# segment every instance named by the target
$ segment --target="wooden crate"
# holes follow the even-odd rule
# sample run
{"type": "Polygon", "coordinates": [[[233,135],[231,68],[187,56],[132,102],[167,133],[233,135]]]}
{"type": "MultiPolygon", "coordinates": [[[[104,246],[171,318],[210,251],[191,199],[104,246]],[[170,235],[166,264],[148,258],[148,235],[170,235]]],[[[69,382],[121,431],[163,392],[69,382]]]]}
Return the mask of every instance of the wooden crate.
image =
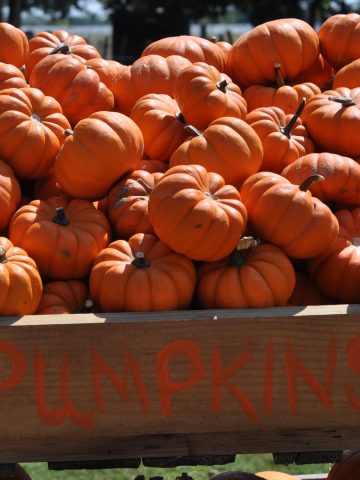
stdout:
{"type": "Polygon", "coordinates": [[[186,311],[142,314],[128,313],[33,316],[0,319],[0,463],[43,461],[48,462],[125,460],[150,462],[155,458],[181,459],[242,453],[339,451],[359,448],[360,428],[360,305],[331,305],[326,306],[231,310],[186,311]]]}

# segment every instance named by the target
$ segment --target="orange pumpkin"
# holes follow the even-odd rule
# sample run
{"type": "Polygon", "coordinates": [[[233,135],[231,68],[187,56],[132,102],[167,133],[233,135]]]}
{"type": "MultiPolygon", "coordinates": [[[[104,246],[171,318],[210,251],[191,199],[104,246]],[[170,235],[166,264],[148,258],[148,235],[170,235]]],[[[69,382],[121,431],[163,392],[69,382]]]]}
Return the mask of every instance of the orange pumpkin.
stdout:
{"type": "Polygon", "coordinates": [[[295,287],[288,301],[288,304],[294,306],[321,305],[327,304],[331,303],[330,299],[320,292],[320,291],[314,284],[309,274],[304,271],[295,271],[296,279],[295,287]]]}
{"type": "Polygon", "coordinates": [[[34,185],[33,192],[34,199],[46,200],[49,198],[56,196],[60,196],[65,195],[60,186],[57,180],[56,176],[54,172],[47,176],[37,180],[34,185]]]}
{"type": "Polygon", "coordinates": [[[182,70],[176,80],[174,90],[174,97],[178,104],[187,122],[200,129],[206,128],[213,120],[222,117],[233,117],[245,119],[247,111],[247,105],[240,89],[236,84],[232,82],[231,78],[214,67],[203,62],[197,62],[182,70]]]}
{"type": "Polygon", "coordinates": [[[156,234],[162,241],[175,251],[195,260],[214,261],[219,260],[230,254],[237,244],[246,227],[247,213],[237,189],[231,185],[226,185],[224,179],[218,174],[210,172],[200,165],[179,165],[168,169],[155,186],[150,196],[149,203],[150,220],[156,234]]]}
{"type": "Polygon", "coordinates": [[[138,166],[138,170],[144,170],[150,173],[155,173],[159,172],[163,173],[167,170],[169,166],[168,162],[155,159],[151,159],[143,158],[145,159],[141,159],[138,166]]]}
{"type": "Polygon", "coordinates": [[[131,237],[128,241],[122,240],[114,241],[97,255],[90,276],[89,284],[92,298],[104,312],[120,311],[157,311],[183,309],[188,308],[192,299],[196,282],[196,274],[193,262],[184,256],[174,252],[154,235],[139,233],[131,237]]]}
{"type": "Polygon", "coordinates": [[[29,53],[29,43],[26,34],[20,29],[9,23],[4,22],[0,22],[0,43],[1,47],[0,56],[0,62],[2,62],[14,65],[19,68],[23,66],[29,53]]]}
{"type": "Polygon", "coordinates": [[[246,117],[246,121],[255,131],[261,140],[263,148],[263,158],[261,166],[261,170],[269,171],[279,173],[287,165],[293,162],[299,157],[314,151],[314,144],[308,136],[306,129],[303,125],[300,117],[305,101],[303,101],[295,113],[286,115],[284,111],[277,107],[268,107],[258,108],[250,112],[246,117]]]}
{"type": "Polygon", "coordinates": [[[316,85],[323,91],[331,88],[334,72],[332,66],[326,61],[320,52],[318,57],[314,64],[308,69],[300,73],[293,81],[294,84],[299,84],[303,83],[310,82],[316,85]]]}
{"type": "Polygon", "coordinates": [[[51,281],[44,284],[43,288],[43,292],[40,303],[35,313],[38,314],[72,314],[80,312],[85,306],[85,304],[88,299],[88,290],[87,286],[84,282],[77,280],[70,280],[64,281],[60,280],[58,281],[51,281]]]}
{"type": "Polygon", "coordinates": [[[0,232],[2,232],[8,225],[12,216],[14,213],[21,200],[21,190],[20,185],[15,176],[11,167],[4,162],[0,158],[0,232]]]}
{"type": "Polygon", "coordinates": [[[0,91],[9,88],[22,88],[28,86],[27,82],[21,70],[13,65],[0,62],[0,91]]]}
{"type": "Polygon", "coordinates": [[[262,471],[256,473],[257,476],[265,480],[299,480],[298,477],[281,472],[273,471],[262,471]]]}
{"type": "Polygon", "coordinates": [[[97,112],[79,122],[73,130],[69,132],[64,144],[55,161],[55,173],[61,189],[71,197],[93,200],[98,200],[104,197],[115,183],[124,175],[131,171],[136,169],[143,155],[143,139],[141,131],[132,119],[118,112],[97,112]]]}
{"type": "Polygon", "coordinates": [[[352,89],[358,87],[360,83],[360,58],[359,58],[347,64],[337,71],[334,76],[332,84],[332,89],[336,89],[342,87],[346,87],[352,89]]]}
{"type": "Polygon", "coordinates": [[[240,189],[241,197],[248,211],[249,228],[251,233],[265,241],[280,247],[288,255],[295,258],[308,258],[319,254],[326,250],[339,231],[338,221],[329,208],[323,202],[312,196],[307,185],[320,177],[310,178],[300,186],[293,185],[285,178],[277,174],[263,171],[253,175],[246,180],[240,189]]]}
{"type": "Polygon", "coordinates": [[[233,44],[228,55],[228,74],[242,89],[255,84],[265,84],[276,81],[274,67],[275,63],[281,63],[284,80],[291,82],[302,72],[311,67],[318,57],[319,53],[319,42],[316,31],[306,22],[300,19],[292,18],[283,18],[266,22],[253,28],[239,36],[233,44]]]}
{"type": "Polygon", "coordinates": [[[199,164],[206,168],[207,171],[215,172],[221,175],[224,179],[226,183],[239,187],[246,178],[260,169],[263,157],[263,149],[261,141],[254,129],[247,123],[243,120],[233,117],[222,117],[212,122],[203,132],[191,126],[185,127],[193,135],[187,140],[174,152],[170,158],[170,167],[180,165],[199,164]]]}
{"type": "Polygon", "coordinates": [[[39,304],[41,298],[43,286],[39,271],[34,260],[28,256],[27,252],[20,248],[13,245],[11,241],[4,237],[0,237],[0,315],[2,316],[34,314],[39,304]]]}
{"type": "Polygon", "coordinates": [[[39,89],[27,87],[28,88],[13,88],[0,91],[0,157],[11,165],[15,173],[19,178],[36,179],[49,175],[53,171],[55,158],[59,151],[65,139],[64,131],[70,127],[68,120],[62,113],[61,107],[57,101],[51,97],[47,96],[39,89]]]}
{"type": "Polygon", "coordinates": [[[358,480],[360,473],[360,454],[359,450],[347,451],[349,452],[344,453],[343,457],[340,462],[333,464],[329,472],[328,476],[328,480],[358,480]]]}
{"type": "Polygon", "coordinates": [[[280,248],[270,244],[257,242],[253,237],[243,237],[239,242],[236,249],[226,258],[217,262],[200,263],[198,270],[198,280],[197,297],[202,308],[256,308],[280,306],[286,305],[295,287],[295,271],[290,261],[280,248]]]}
{"type": "Polygon", "coordinates": [[[25,249],[36,262],[42,275],[47,278],[62,280],[73,279],[81,279],[89,274],[94,258],[101,249],[106,247],[110,240],[110,225],[105,215],[90,202],[78,199],[67,200],[62,197],[53,197],[46,200],[35,200],[17,210],[10,223],[9,230],[9,238],[16,244],[25,249]]]}
{"type": "Polygon", "coordinates": [[[183,143],[188,136],[188,134],[184,128],[186,121],[182,114],[176,101],[168,95],[164,94],[148,94],[137,100],[130,113],[130,117],[138,126],[143,134],[144,146],[144,153],[151,159],[163,160],[168,160],[173,152],[183,143]]]}
{"type": "Polygon", "coordinates": [[[149,199],[155,185],[162,175],[161,173],[150,173],[140,170],[136,170],[112,188],[107,198],[107,213],[111,224],[119,239],[127,239],[137,233],[154,233],[152,225],[149,219],[148,206],[149,199]]]}

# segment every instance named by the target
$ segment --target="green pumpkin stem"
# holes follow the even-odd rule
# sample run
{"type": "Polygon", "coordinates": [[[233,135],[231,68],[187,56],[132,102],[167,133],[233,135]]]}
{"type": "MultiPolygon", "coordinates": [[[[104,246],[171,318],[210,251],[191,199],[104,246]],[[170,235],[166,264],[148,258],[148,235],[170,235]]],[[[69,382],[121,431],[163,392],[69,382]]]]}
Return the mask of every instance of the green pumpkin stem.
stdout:
{"type": "Polygon", "coordinates": [[[278,88],[285,85],[285,82],[281,72],[281,65],[280,63],[276,63],[274,64],[275,76],[275,80],[277,88],[278,88]]]}
{"type": "Polygon", "coordinates": [[[297,109],[295,113],[286,126],[280,128],[281,133],[283,133],[286,137],[290,139],[291,137],[291,131],[301,114],[305,106],[306,102],[306,98],[303,98],[297,109]]]}
{"type": "Polygon", "coordinates": [[[133,265],[138,268],[145,268],[149,267],[151,263],[145,256],[143,252],[136,252],[135,254],[135,258],[132,262],[132,266],[133,265]]]}
{"type": "Polygon", "coordinates": [[[71,49],[69,45],[65,42],[63,42],[49,52],[50,55],[59,53],[67,55],[71,53],[71,49]]]}
{"type": "Polygon", "coordinates": [[[235,250],[231,253],[229,261],[231,266],[239,267],[246,263],[246,259],[251,253],[259,244],[260,240],[250,236],[245,236],[240,239],[235,250]]]}
{"type": "Polygon", "coordinates": [[[6,257],[6,253],[5,248],[1,246],[0,249],[0,263],[2,263],[3,264],[8,262],[7,258],[6,257]]]}
{"type": "Polygon", "coordinates": [[[189,131],[192,136],[194,136],[194,137],[203,135],[203,132],[199,130],[195,127],[192,125],[185,125],[185,130],[189,131]]]}
{"type": "Polygon", "coordinates": [[[56,210],[56,216],[53,217],[54,224],[55,223],[56,223],[62,226],[66,226],[69,225],[69,221],[65,214],[65,209],[62,207],[57,207],[56,210]]]}
{"type": "Polygon", "coordinates": [[[299,190],[303,191],[307,191],[311,185],[314,181],[322,181],[326,179],[321,175],[319,174],[313,174],[303,181],[299,186],[299,190]]]}
{"type": "Polygon", "coordinates": [[[356,104],[351,97],[342,97],[330,96],[329,95],[328,100],[333,101],[339,103],[344,107],[346,107],[356,105],[356,104]]]}
{"type": "Polygon", "coordinates": [[[225,79],[221,80],[221,81],[216,83],[216,86],[221,92],[226,93],[226,88],[228,84],[228,81],[225,79]]]}

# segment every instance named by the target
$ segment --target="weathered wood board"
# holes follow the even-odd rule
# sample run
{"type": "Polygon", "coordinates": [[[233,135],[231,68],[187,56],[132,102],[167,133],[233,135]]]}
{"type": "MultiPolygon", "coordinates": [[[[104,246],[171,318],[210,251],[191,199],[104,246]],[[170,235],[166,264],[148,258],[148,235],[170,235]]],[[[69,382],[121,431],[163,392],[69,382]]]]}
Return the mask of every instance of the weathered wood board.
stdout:
{"type": "Polygon", "coordinates": [[[360,446],[360,305],[335,305],[328,306],[263,309],[191,311],[137,314],[88,314],[0,318],[0,463],[36,461],[67,461],[213,455],[239,453],[343,450],[360,446]]]}

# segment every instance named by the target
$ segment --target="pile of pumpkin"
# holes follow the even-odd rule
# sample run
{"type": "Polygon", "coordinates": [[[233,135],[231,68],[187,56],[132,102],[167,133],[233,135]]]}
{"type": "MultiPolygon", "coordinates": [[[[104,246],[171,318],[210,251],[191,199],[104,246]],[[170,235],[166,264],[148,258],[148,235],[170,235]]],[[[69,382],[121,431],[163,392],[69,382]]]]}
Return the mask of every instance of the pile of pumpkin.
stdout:
{"type": "Polygon", "coordinates": [[[4,22],[0,26],[0,315],[21,315],[39,313],[75,313],[91,307],[94,311],[149,311],[194,308],[237,308],[360,302],[360,163],[360,51],[357,40],[360,29],[360,16],[355,13],[330,16],[317,31],[301,19],[280,19],[264,23],[241,35],[233,44],[191,36],[167,37],[149,44],[132,66],[101,58],[100,53],[83,38],[64,31],[38,33],[29,41],[24,32],[4,22]]]}

